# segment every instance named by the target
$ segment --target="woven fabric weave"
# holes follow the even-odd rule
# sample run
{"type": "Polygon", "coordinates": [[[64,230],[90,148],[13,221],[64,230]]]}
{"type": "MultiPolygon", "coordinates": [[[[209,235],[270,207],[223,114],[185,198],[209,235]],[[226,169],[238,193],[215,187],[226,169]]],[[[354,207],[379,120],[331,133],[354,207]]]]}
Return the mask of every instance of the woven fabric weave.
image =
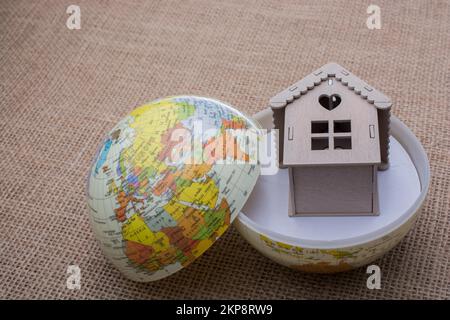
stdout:
{"type": "Polygon", "coordinates": [[[68,30],[66,8],[74,1],[49,0],[45,1],[1,0],[0,9],[0,298],[143,298],[264,298],[287,299],[342,298],[450,299],[450,85],[450,3],[443,0],[392,1],[378,0],[377,4],[381,9],[381,30],[369,30],[366,25],[368,1],[325,1],[219,1],[203,0],[181,1],[97,1],[77,0],[81,10],[81,30],[68,30]],[[416,226],[398,246],[376,262],[382,269],[382,290],[369,290],[366,286],[367,275],[364,268],[336,275],[303,274],[280,266],[257,253],[233,228],[198,260],[187,268],[161,281],[145,284],[135,283],[124,278],[103,256],[90,228],[85,198],[86,176],[97,147],[108,130],[119,120],[135,107],[159,97],[182,94],[208,96],[225,101],[250,115],[267,107],[270,97],[329,61],[339,63],[390,97],[393,102],[392,112],[408,125],[423,143],[431,163],[432,183],[428,198],[416,226]],[[66,288],[67,268],[71,263],[81,267],[81,290],[70,290],[66,288]]]}

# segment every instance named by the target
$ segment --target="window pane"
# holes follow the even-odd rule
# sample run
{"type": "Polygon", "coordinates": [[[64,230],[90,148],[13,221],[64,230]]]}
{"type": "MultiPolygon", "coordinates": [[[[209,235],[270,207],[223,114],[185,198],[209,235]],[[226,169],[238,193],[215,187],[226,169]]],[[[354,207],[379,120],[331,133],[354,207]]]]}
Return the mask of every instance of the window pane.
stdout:
{"type": "Polygon", "coordinates": [[[347,133],[351,132],[351,121],[349,120],[335,120],[334,123],[334,132],[337,133],[347,133]]]}
{"type": "Polygon", "coordinates": [[[327,133],[329,132],[328,121],[312,121],[311,124],[311,133],[327,133]]]}
{"type": "Polygon", "coordinates": [[[311,149],[314,150],[325,150],[329,148],[329,142],[328,137],[315,137],[311,138],[311,149]]]}
{"type": "Polygon", "coordinates": [[[334,137],[334,149],[352,149],[351,137],[334,137]]]}

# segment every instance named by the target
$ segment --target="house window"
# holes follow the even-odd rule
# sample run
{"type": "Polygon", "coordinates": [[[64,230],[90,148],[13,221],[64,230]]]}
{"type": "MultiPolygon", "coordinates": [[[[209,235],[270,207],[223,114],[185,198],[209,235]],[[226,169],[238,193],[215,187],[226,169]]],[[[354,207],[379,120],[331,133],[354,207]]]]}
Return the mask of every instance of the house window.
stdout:
{"type": "Polygon", "coordinates": [[[340,150],[348,150],[352,149],[351,126],[351,120],[334,120],[332,121],[320,120],[318,121],[311,121],[311,150],[325,150],[329,149],[340,150]]]}

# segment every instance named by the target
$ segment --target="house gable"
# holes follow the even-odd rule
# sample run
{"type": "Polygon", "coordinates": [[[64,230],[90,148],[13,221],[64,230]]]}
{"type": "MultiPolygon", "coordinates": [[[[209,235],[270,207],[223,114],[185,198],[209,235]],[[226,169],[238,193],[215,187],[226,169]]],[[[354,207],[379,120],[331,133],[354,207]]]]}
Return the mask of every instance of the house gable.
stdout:
{"type": "MultiPolygon", "coordinates": [[[[374,128],[377,132],[376,136],[378,140],[379,156],[381,164],[379,168],[385,170],[388,166],[389,140],[389,123],[391,103],[390,99],[342,67],[335,63],[330,63],[325,65],[291,86],[274,96],[270,101],[270,106],[273,112],[273,116],[274,128],[278,129],[280,141],[279,148],[279,162],[282,167],[288,165],[284,158],[284,140],[291,132],[285,132],[285,119],[289,119],[290,114],[286,115],[285,114],[289,108],[285,107],[291,105],[293,107],[303,99],[308,97],[309,93],[314,92],[317,88],[331,79],[336,80],[346,88],[349,93],[353,94],[353,99],[359,100],[358,105],[371,105],[376,108],[377,118],[377,124],[374,128]]],[[[377,160],[372,156],[366,156],[368,162],[362,161],[365,163],[373,163],[377,160]]],[[[372,126],[370,128],[369,134],[373,134],[372,126]]],[[[332,111],[333,112],[339,110],[339,107],[332,111]]]]}
{"type": "Polygon", "coordinates": [[[381,160],[378,130],[378,122],[377,109],[371,104],[359,97],[340,82],[331,78],[316,86],[305,95],[303,95],[285,107],[284,137],[283,141],[284,147],[283,164],[287,166],[345,164],[343,165],[362,164],[379,164],[381,160]]]}

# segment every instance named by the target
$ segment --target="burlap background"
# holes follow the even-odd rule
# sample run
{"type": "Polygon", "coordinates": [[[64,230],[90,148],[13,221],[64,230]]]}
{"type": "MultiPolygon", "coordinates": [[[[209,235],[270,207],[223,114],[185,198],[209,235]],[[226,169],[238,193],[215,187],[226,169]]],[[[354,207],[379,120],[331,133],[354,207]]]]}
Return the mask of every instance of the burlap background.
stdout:
{"type": "Polygon", "coordinates": [[[369,30],[366,26],[366,9],[371,1],[190,1],[152,1],[148,0],[106,1],[33,1],[1,0],[0,8],[0,298],[450,298],[449,257],[450,253],[450,170],[450,6],[448,1],[375,1],[381,7],[382,30],[369,30]],[[272,95],[328,61],[338,62],[390,96],[394,102],[393,113],[405,122],[421,140],[431,161],[432,186],[420,220],[402,243],[377,262],[382,270],[382,290],[367,290],[365,269],[332,276],[301,274],[275,264],[257,253],[233,228],[204,255],[187,269],[156,283],[140,284],[126,280],[103,257],[90,229],[84,194],[86,172],[101,138],[117,121],[135,107],[156,98],[176,94],[195,94],[213,97],[226,101],[250,114],[263,109],[272,95]],[[78,264],[82,270],[82,288],[78,292],[66,289],[66,269],[69,264],[78,264]],[[71,3],[81,6],[82,30],[66,29],[66,9],[71,3]]]}

